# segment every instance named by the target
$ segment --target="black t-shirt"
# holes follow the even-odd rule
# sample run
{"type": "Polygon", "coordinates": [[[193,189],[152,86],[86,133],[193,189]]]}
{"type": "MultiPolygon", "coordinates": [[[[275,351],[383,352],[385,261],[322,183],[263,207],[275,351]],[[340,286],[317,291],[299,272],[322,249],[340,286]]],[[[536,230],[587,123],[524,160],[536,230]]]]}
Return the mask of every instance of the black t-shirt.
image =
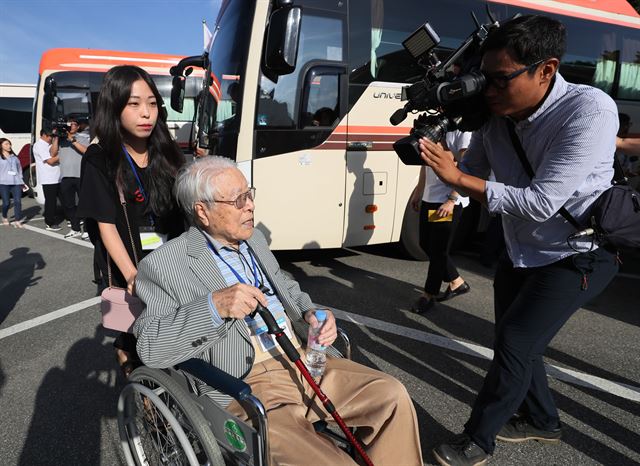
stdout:
{"type": "MultiPolygon", "coordinates": [[[[126,212],[129,220],[130,232],[125,217],[125,211],[121,203],[114,179],[108,175],[106,154],[98,144],[91,144],[82,160],[81,181],[77,216],[85,219],[85,227],[96,249],[94,256],[105,278],[107,277],[106,252],[98,231],[98,222],[115,224],[120,237],[128,252],[131,259],[135,264],[132,241],[139,261],[147,253],[142,250],[139,233],[141,228],[145,230],[152,226],[156,232],[166,234],[169,239],[179,236],[185,229],[184,219],[175,203],[168,215],[155,216],[148,205],[148,193],[145,189],[146,199],[142,196],[137,181],[123,187],[126,212]]],[[[126,286],[126,281],[112,260],[111,265],[113,286],[126,286]]],[[[148,185],[149,170],[135,166],[143,188],[148,185]]],[[[126,169],[130,169],[126,162],[126,169]]]]}

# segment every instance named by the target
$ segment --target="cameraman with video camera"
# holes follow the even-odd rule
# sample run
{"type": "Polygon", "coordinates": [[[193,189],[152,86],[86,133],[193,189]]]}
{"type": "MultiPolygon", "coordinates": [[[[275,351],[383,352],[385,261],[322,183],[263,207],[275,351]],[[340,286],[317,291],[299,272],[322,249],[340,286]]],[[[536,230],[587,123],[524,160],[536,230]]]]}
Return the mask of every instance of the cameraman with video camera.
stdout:
{"type": "Polygon", "coordinates": [[[64,125],[58,127],[53,139],[51,150],[52,157],[59,157],[60,170],[61,174],[60,189],[60,193],[63,204],[65,215],[71,223],[71,229],[64,238],[77,237],[82,235],[80,223],[80,219],[76,217],[77,201],[80,184],[80,172],[82,157],[86,151],[90,142],[88,136],[83,134],[79,133],[79,123],[77,119],[73,117],[69,117],[64,125]]]}
{"type": "Polygon", "coordinates": [[[494,281],[495,319],[494,357],[463,433],[434,449],[435,458],[443,465],[482,465],[493,452],[496,439],[508,442],[537,441],[558,442],[561,437],[561,423],[547,383],[543,354],[548,344],[576,310],[601,292],[619,270],[615,252],[599,247],[590,238],[567,240],[577,230],[558,212],[563,206],[579,223],[588,217],[591,204],[611,185],[618,119],[615,101],[598,89],[566,82],[557,70],[567,42],[565,28],[560,22],[543,16],[528,15],[512,19],[490,33],[482,45],[482,70],[487,82],[483,95],[492,115],[481,129],[475,132],[462,163],[457,168],[448,152],[424,137],[420,141],[421,157],[445,183],[483,203],[492,214],[502,214],[508,256],[501,257],[494,281]],[[490,170],[494,170],[496,181],[485,181],[490,170]]]}

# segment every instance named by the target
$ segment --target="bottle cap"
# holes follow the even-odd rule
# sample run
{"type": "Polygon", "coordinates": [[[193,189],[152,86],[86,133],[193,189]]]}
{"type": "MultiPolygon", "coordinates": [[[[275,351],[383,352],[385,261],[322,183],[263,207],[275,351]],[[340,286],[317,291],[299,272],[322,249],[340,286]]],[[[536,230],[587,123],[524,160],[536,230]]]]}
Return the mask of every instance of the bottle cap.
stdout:
{"type": "Polygon", "coordinates": [[[316,319],[320,322],[322,322],[326,320],[326,315],[327,317],[326,311],[320,310],[316,310],[315,313],[316,319]]]}

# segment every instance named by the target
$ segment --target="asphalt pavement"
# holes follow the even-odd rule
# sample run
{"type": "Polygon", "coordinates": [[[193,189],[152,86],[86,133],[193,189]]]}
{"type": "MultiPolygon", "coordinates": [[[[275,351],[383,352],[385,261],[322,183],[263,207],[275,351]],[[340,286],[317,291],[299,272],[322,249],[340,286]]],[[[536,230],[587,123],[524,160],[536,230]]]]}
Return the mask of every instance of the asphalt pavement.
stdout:
{"type": "MultiPolygon", "coordinates": [[[[92,247],[81,239],[64,240],[68,228],[56,233],[46,232],[39,208],[31,199],[24,199],[24,210],[30,219],[24,231],[0,225],[0,465],[122,465],[116,422],[116,401],[124,381],[116,366],[111,336],[101,328],[92,267],[92,247]]],[[[409,306],[419,295],[428,263],[405,259],[394,244],[351,249],[277,252],[282,268],[295,277],[315,302],[335,309],[341,326],[348,332],[355,346],[354,359],[398,377],[407,387],[417,407],[425,463],[435,464],[430,449],[461,430],[489,364],[493,335],[492,269],[480,265],[472,251],[454,256],[460,272],[472,288],[471,292],[439,305],[424,317],[410,313],[409,306]]],[[[558,446],[535,443],[498,444],[490,465],[639,465],[640,461],[640,254],[625,254],[621,271],[604,293],[576,313],[552,342],[546,354],[550,384],[565,426],[564,437],[558,446]]]]}

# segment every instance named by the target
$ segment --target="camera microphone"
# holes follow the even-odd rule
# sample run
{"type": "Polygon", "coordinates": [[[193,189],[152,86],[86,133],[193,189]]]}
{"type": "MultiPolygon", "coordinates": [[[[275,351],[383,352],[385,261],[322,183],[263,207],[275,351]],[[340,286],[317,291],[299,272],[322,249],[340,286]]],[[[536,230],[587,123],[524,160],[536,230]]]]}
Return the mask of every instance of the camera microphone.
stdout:
{"type": "Polygon", "coordinates": [[[571,240],[577,239],[586,236],[590,236],[594,234],[595,232],[596,231],[592,228],[587,228],[585,229],[577,232],[569,236],[568,239],[571,240]]]}

